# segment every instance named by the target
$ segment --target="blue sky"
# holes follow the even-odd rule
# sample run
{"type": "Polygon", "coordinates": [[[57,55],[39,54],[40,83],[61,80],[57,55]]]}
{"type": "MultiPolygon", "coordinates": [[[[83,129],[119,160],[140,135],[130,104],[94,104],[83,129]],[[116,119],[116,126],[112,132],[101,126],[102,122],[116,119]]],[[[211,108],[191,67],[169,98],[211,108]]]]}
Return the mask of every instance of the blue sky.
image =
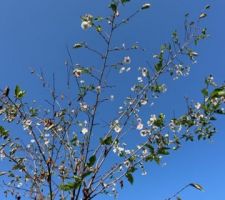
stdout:
{"type": "MultiPolygon", "coordinates": [[[[80,16],[86,13],[101,15],[107,14],[107,1],[103,0],[25,0],[2,0],[0,8],[0,87],[2,88],[6,85],[12,86],[18,84],[28,91],[28,95],[40,98],[42,90],[38,81],[29,74],[29,68],[33,67],[37,69],[41,68],[47,73],[55,72],[59,87],[63,79],[61,75],[65,69],[64,62],[67,57],[66,46],[71,47],[76,41],[89,40],[94,45],[99,45],[98,40],[93,40],[93,34],[88,31],[82,31],[80,27],[80,16]]],[[[225,17],[225,0],[206,1],[197,0],[151,0],[152,8],[142,13],[129,24],[121,29],[122,34],[117,34],[114,40],[118,42],[126,41],[128,42],[137,41],[149,50],[149,57],[156,53],[162,43],[168,41],[171,33],[174,29],[182,30],[183,26],[184,14],[188,12],[196,18],[206,4],[210,4],[212,8],[204,24],[208,29],[210,37],[199,45],[198,50],[199,54],[198,63],[193,67],[189,78],[180,80],[169,85],[168,98],[162,101],[163,108],[167,113],[177,109],[179,113],[184,107],[184,95],[197,100],[200,96],[200,92],[205,76],[213,74],[218,82],[222,83],[225,79],[225,61],[224,57],[225,35],[225,29],[222,24],[225,17]]],[[[200,192],[190,188],[182,194],[183,199],[213,200],[225,200],[225,192],[223,188],[225,184],[225,135],[224,118],[221,117],[216,123],[218,132],[212,141],[198,142],[185,144],[182,149],[165,159],[166,165],[162,166],[150,165],[148,176],[142,177],[137,175],[134,186],[127,186],[119,195],[120,200],[134,200],[138,199],[147,200],[151,199],[158,200],[163,200],[175,192],[184,185],[193,182],[200,183],[205,188],[205,192],[200,192]]],[[[126,7],[126,13],[130,13],[147,1],[133,1],[126,7]]],[[[84,54],[78,56],[72,53],[74,59],[78,61],[87,59],[84,54]]],[[[106,199],[106,197],[99,198],[99,200],[106,199]]]]}

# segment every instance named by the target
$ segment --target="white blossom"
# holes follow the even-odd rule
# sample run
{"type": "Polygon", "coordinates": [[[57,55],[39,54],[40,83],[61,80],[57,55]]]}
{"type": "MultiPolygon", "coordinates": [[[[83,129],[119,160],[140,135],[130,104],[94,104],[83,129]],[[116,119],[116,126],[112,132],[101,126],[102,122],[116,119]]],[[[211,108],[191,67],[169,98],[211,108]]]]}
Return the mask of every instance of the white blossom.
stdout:
{"type": "Polygon", "coordinates": [[[77,68],[73,70],[73,75],[78,78],[81,76],[82,70],[78,68],[77,68]]]}
{"type": "Polygon", "coordinates": [[[131,69],[131,67],[128,67],[126,70],[126,72],[129,72],[131,69]]]}
{"type": "Polygon", "coordinates": [[[5,154],[3,149],[1,150],[0,151],[0,160],[3,160],[5,158],[5,154]]]}
{"type": "Polygon", "coordinates": [[[119,144],[113,146],[113,152],[118,154],[118,156],[119,156],[124,153],[125,150],[124,147],[121,147],[117,145],[119,144]]]}
{"type": "Polygon", "coordinates": [[[81,28],[84,30],[85,30],[91,27],[91,23],[87,21],[83,21],[81,24],[81,28]]]}
{"type": "Polygon", "coordinates": [[[126,64],[130,64],[131,62],[131,58],[129,56],[125,56],[123,60],[123,63],[126,64]]]}
{"type": "Polygon", "coordinates": [[[147,175],[147,171],[143,170],[141,174],[142,176],[146,176],[147,175]]]}
{"type": "Polygon", "coordinates": [[[101,91],[101,86],[100,85],[95,88],[97,93],[100,93],[101,91]]]}
{"type": "Polygon", "coordinates": [[[121,67],[119,73],[121,74],[127,69],[125,67],[121,67]]]}
{"type": "Polygon", "coordinates": [[[19,188],[24,184],[21,182],[19,182],[17,185],[18,189],[19,188]]]}
{"type": "Polygon", "coordinates": [[[150,130],[146,129],[144,129],[140,131],[140,135],[143,137],[148,136],[146,135],[150,135],[150,130]]]}
{"type": "Polygon", "coordinates": [[[117,125],[114,127],[114,131],[117,133],[121,132],[122,129],[121,128],[119,125],[117,125]]]}
{"type": "Polygon", "coordinates": [[[153,116],[152,114],[150,118],[147,122],[148,126],[152,126],[157,119],[156,115],[154,113],[153,116]]]}
{"type": "Polygon", "coordinates": [[[138,77],[137,79],[139,83],[143,82],[143,81],[142,77],[138,77]]]}
{"type": "Polygon", "coordinates": [[[118,120],[115,120],[112,124],[111,126],[116,133],[122,132],[121,131],[122,129],[120,125],[118,120]]]}
{"type": "Polygon", "coordinates": [[[148,73],[148,69],[146,68],[142,68],[142,75],[143,77],[147,77],[148,73]]]}
{"type": "Polygon", "coordinates": [[[113,101],[115,97],[113,96],[115,95],[110,95],[110,100],[113,101]]]}
{"type": "Polygon", "coordinates": [[[88,110],[88,106],[85,102],[81,102],[80,105],[81,111],[83,111],[84,112],[88,110]]]}
{"type": "Polygon", "coordinates": [[[85,30],[91,27],[92,26],[92,22],[93,16],[89,14],[86,14],[86,15],[82,17],[82,20],[81,27],[84,31],[85,30]]]}
{"type": "Polygon", "coordinates": [[[195,107],[198,111],[201,107],[201,105],[198,101],[195,105],[195,107]]]}
{"type": "Polygon", "coordinates": [[[139,122],[136,128],[138,129],[136,130],[142,130],[143,128],[143,124],[140,122],[139,122]]]}
{"type": "Polygon", "coordinates": [[[25,130],[29,129],[30,125],[31,127],[32,121],[28,119],[27,120],[23,120],[23,126],[24,130],[25,130]]]}
{"type": "Polygon", "coordinates": [[[176,132],[180,132],[182,128],[181,124],[176,123],[176,120],[172,119],[169,124],[169,126],[171,130],[171,131],[176,132]]]}
{"type": "Polygon", "coordinates": [[[148,101],[145,97],[145,99],[141,99],[140,101],[141,105],[145,105],[149,102],[148,101]]]}
{"type": "Polygon", "coordinates": [[[130,161],[126,160],[125,162],[124,160],[124,165],[128,168],[130,165],[130,161]]]}
{"type": "Polygon", "coordinates": [[[150,3],[146,3],[142,5],[142,9],[146,9],[150,8],[151,4],[150,3]]]}
{"type": "Polygon", "coordinates": [[[174,80],[179,78],[181,76],[188,76],[190,72],[190,67],[188,66],[184,66],[180,64],[178,64],[174,66],[175,75],[174,80]]]}
{"type": "Polygon", "coordinates": [[[88,134],[88,129],[85,127],[83,127],[81,131],[81,133],[85,135],[87,132],[88,134]]]}

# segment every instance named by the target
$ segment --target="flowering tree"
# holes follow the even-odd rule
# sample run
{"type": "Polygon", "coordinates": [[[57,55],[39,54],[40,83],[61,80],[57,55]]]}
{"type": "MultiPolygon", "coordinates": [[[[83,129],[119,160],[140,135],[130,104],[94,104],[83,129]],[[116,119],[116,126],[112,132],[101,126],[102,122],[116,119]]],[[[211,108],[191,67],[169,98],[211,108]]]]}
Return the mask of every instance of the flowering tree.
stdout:
{"type": "MultiPolygon", "coordinates": [[[[142,175],[146,175],[145,166],[147,162],[155,162],[159,164],[162,157],[167,155],[180,148],[183,142],[211,138],[216,131],[212,123],[216,114],[225,114],[222,105],[225,100],[225,85],[218,86],[211,75],[205,79],[205,86],[202,90],[203,102],[194,102],[186,99],[187,110],[183,115],[167,118],[164,113],[155,114],[146,112],[146,106],[153,106],[162,93],[166,92],[167,88],[162,78],[168,76],[175,80],[188,75],[192,64],[196,62],[198,54],[193,48],[201,40],[207,37],[206,28],[201,28],[201,21],[206,17],[209,6],[205,7],[203,11],[195,21],[189,21],[189,15],[185,14],[185,22],[184,39],[180,39],[179,35],[176,31],[172,33],[171,41],[161,46],[159,53],[153,56],[154,62],[131,70],[132,59],[128,52],[135,51],[145,51],[137,42],[129,46],[123,44],[116,46],[113,37],[118,30],[140,13],[151,8],[151,5],[147,3],[143,5],[125,19],[121,19],[120,12],[130,0],[113,0],[109,6],[109,16],[101,17],[88,14],[81,17],[81,28],[85,31],[92,29],[100,37],[104,44],[104,49],[98,47],[94,48],[86,42],[78,42],[72,46],[77,50],[83,49],[96,55],[99,60],[98,66],[85,66],[81,64],[74,64],[69,50],[68,54],[70,59],[65,63],[67,68],[67,79],[64,95],[57,92],[54,75],[52,84],[47,83],[43,73],[31,72],[39,77],[43,84],[43,87],[49,89],[51,98],[47,100],[47,104],[26,103],[26,92],[17,85],[13,91],[8,87],[1,91],[0,104],[0,112],[3,123],[0,127],[0,147],[1,169],[0,174],[3,178],[3,184],[6,197],[12,195],[20,199],[25,195],[32,199],[90,200],[101,194],[116,195],[119,188],[123,188],[126,182],[134,183],[134,172],[140,171],[142,175]],[[131,84],[131,90],[127,96],[119,105],[115,113],[107,113],[109,109],[114,109],[119,104],[114,98],[114,93],[117,88],[114,80],[117,75],[121,75],[132,72],[138,74],[137,82],[131,84]],[[22,136],[8,130],[10,126],[22,126],[24,134],[22,136]],[[2,163],[6,165],[9,170],[5,170],[2,163]],[[118,52],[122,58],[118,60],[118,52]]],[[[192,184],[195,188],[200,185],[192,184]]]]}

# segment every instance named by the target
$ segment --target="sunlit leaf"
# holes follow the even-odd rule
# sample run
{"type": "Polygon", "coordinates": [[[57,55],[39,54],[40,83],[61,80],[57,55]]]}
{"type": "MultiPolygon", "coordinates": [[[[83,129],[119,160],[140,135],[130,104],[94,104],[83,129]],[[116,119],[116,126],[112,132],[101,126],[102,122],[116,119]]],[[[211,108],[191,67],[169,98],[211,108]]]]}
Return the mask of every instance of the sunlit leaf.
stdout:
{"type": "Polygon", "coordinates": [[[0,136],[4,138],[2,139],[6,139],[7,138],[9,133],[8,132],[8,131],[3,128],[5,127],[0,126],[0,136]]]}
{"type": "Polygon", "coordinates": [[[108,145],[112,144],[113,140],[112,141],[112,136],[109,136],[104,139],[101,138],[100,141],[102,145],[108,145]]]}
{"type": "Polygon", "coordinates": [[[4,175],[8,174],[8,172],[2,171],[0,172],[0,176],[4,176],[4,175]]]}
{"type": "Polygon", "coordinates": [[[21,90],[21,88],[17,85],[16,84],[15,93],[16,98],[20,99],[21,98],[25,95],[25,91],[21,90]]]}
{"type": "Polygon", "coordinates": [[[141,8],[142,10],[147,9],[151,7],[151,4],[147,3],[143,4],[141,8]]]}
{"type": "Polygon", "coordinates": [[[211,6],[210,5],[206,5],[205,7],[206,11],[208,8],[209,10],[211,6]]]}
{"type": "Polygon", "coordinates": [[[84,45],[81,43],[75,43],[73,46],[73,48],[82,48],[84,45]]]}
{"type": "Polygon", "coordinates": [[[202,186],[199,184],[195,183],[191,183],[190,186],[194,187],[194,188],[199,190],[202,191],[204,190],[202,186]]]}
{"type": "Polygon", "coordinates": [[[65,191],[69,191],[75,189],[76,189],[81,185],[82,181],[82,179],[78,177],[74,179],[77,181],[73,182],[71,182],[64,184],[62,184],[58,187],[62,190],[65,191]]]}
{"type": "Polygon", "coordinates": [[[201,13],[199,17],[199,19],[205,18],[207,15],[206,13],[201,13]]]}
{"type": "Polygon", "coordinates": [[[121,3],[124,4],[129,2],[131,0],[121,0],[121,3]]]}
{"type": "Polygon", "coordinates": [[[88,164],[86,164],[90,167],[93,166],[96,161],[96,156],[94,155],[90,157],[89,160],[88,164]]]}
{"type": "Polygon", "coordinates": [[[126,173],[126,175],[125,175],[128,181],[132,184],[133,184],[134,180],[133,175],[130,173],[126,173]]]}

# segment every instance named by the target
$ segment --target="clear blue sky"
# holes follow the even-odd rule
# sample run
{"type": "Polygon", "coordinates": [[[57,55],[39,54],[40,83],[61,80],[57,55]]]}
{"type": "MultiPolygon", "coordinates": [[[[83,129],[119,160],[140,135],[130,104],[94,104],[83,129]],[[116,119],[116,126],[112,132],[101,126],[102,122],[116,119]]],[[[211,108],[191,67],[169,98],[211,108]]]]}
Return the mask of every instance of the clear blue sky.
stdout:
{"type": "MultiPolygon", "coordinates": [[[[80,27],[80,16],[86,13],[90,13],[98,15],[107,13],[107,0],[19,0],[9,0],[5,1],[1,0],[0,13],[0,87],[7,85],[13,86],[18,83],[23,88],[29,91],[27,95],[35,97],[40,97],[41,88],[37,80],[29,74],[29,68],[33,67],[37,69],[42,68],[48,73],[56,72],[60,88],[60,75],[63,71],[64,67],[64,61],[67,57],[65,45],[72,46],[76,41],[85,40],[91,40],[93,35],[87,31],[83,32],[80,27]]],[[[149,51],[149,56],[158,51],[160,44],[167,41],[173,29],[182,30],[183,20],[183,16],[187,12],[196,17],[206,4],[211,4],[212,8],[205,23],[211,36],[198,46],[199,54],[198,63],[192,69],[189,79],[184,79],[169,86],[168,98],[163,101],[163,109],[167,112],[172,112],[177,108],[180,113],[184,107],[184,103],[183,96],[189,96],[196,100],[198,99],[205,75],[213,74],[219,82],[225,81],[225,61],[224,57],[225,37],[225,27],[222,25],[225,18],[225,0],[206,1],[198,0],[191,0],[187,1],[183,0],[151,0],[152,8],[138,16],[132,23],[122,30],[124,35],[117,35],[116,41],[138,41],[146,47],[149,51]]],[[[216,122],[218,133],[211,141],[185,144],[182,149],[165,159],[167,166],[158,166],[150,163],[148,176],[142,177],[137,175],[134,186],[127,185],[124,190],[120,191],[119,199],[124,200],[148,200],[152,199],[157,200],[163,200],[172,194],[187,183],[196,182],[204,186],[206,192],[200,192],[190,188],[183,193],[182,198],[188,200],[215,200],[225,200],[225,192],[224,188],[225,182],[225,118],[222,118],[216,122]]],[[[136,7],[141,5],[147,1],[140,0],[132,0],[127,9],[127,13],[134,11],[136,7]]],[[[78,58],[73,54],[74,58],[79,60],[88,59],[83,55],[78,58]]],[[[99,198],[99,200],[108,199],[105,197],[99,198]]],[[[98,42],[92,41],[95,46],[98,42]]]]}

